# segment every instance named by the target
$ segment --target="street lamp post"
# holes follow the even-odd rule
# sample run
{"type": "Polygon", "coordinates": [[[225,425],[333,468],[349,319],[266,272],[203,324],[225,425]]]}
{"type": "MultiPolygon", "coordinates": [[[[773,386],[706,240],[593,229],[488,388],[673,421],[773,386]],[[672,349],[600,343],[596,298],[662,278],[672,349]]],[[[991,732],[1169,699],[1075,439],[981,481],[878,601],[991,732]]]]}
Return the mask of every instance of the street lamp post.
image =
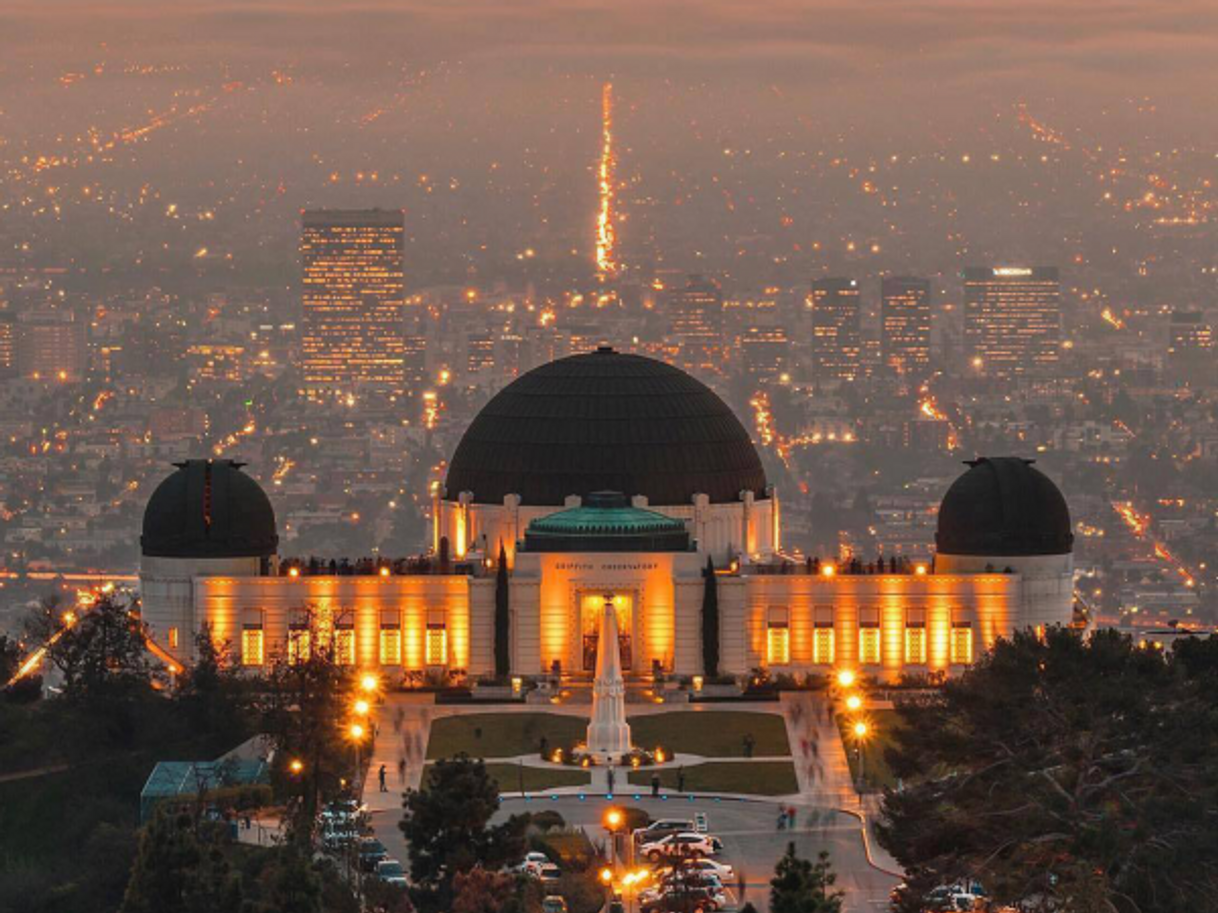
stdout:
{"type": "Polygon", "coordinates": [[[862,794],[864,786],[864,771],[865,757],[863,749],[864,741],[869,732],[869,727],[865,721],[859,720],[854,724],[853,731],[855,736],[858,761],[858,778],[857,789],[860,805],[862,801],[862,794]]]}

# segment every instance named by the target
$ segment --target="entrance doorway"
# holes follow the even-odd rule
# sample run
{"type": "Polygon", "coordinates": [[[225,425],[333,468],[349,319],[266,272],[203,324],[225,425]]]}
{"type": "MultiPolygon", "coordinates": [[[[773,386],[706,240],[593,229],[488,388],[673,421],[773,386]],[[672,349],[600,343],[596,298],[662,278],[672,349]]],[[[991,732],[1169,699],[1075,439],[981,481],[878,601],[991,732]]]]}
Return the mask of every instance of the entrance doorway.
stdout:
{"type": "Polygon", "coordinates": [[[593,674],[596,668],[600,623],[607,596],[611,599],[615,608],[619,633],[619,646],[622,669],[625,673],[632,669],[632,627],[634,600],[633,594],[628,592],[585,591],[580,594],[580,616],[582,655],[582,670],[593,674]]]}

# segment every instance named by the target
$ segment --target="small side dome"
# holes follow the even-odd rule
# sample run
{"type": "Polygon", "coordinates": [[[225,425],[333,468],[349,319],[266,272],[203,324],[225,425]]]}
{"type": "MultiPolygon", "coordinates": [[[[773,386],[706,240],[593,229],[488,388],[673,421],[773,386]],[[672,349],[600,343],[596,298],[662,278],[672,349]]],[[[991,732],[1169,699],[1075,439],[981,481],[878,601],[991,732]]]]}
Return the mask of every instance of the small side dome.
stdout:
{"type": "Polygon", "coordinates": [[[939,510],[936,538],[937,552],[946,555],[979,556],[1040,556],[1071,553],[1074,538],[1069,512],[1064,496],[1052,480],[1031,465],[1035,461],[1014,457],[996,457],[965,461],[970,469],[954,482],[944,497],[939,510]]]}
{"type": "Polygon", "coordinates": [[[274,510],[267,495],[255,480],[240,471],[244,464],[227,460],[189,460],[175,465],[177,469],[159,485],[150,497],[144,513],[141,541],[142,555],[150,557],[183,558],[207,558],[268,557],[276,553],[278,540],[274,510]]]}

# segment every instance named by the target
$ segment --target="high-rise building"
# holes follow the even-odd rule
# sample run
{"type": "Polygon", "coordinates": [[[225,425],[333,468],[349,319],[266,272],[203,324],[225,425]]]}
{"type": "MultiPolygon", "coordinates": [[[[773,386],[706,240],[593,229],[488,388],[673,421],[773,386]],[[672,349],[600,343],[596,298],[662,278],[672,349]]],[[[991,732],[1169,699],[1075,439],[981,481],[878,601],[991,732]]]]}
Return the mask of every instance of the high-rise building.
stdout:
{"type": "Polygon", "coordinates": [[[789,342],[786,329],[780,326],[750,326],[740,335],[740,346],[744,373],[755,380],[764,381],[772,381],[788,370],[789,342]]]}
{"type": "Polygon", "coordinates": [[[665,296],[665,306],[669,319],[669,340],[677,346],[677,359],[680,366],[686,370],[698,372],[722,372],[724,352],[723,341],[723,295],[717,284],[699,275],[690,275],[684,288],[669,290],[665,296]]]}
{"type": "Polygon", "coordinates": [[[881,282],[881,341],[883,365],[890,371],[900,376],[922,377],[929,371],[931,339],[930,285],[926,279],[910,277],[886,277],[881,282]]]}
{"type": "Polygon", "coordinates": [[[1215,382],[1214,342],[1212,328],[1201,311],[1176,309],[1171,314],[1168,330],[1167,365],[1170,371],[1176,378],[1190,383],[1209,385],[1215,382]]]}
{"type": "Polygon", "coordinates": [[[845,278],[825,278],[813,282],[810,302],[812,317],[812,363],[814,375],[817,379],[832,379],[853,380],[860,374],[861,360],[860,296],[857,280],[845,278]]]}
{"type": "Polygon", "coordinates": [[[1211,328],[1200,311],[1194,310],[1177,310],[1172,311],[1169,326],[1168,355],[1172,357],[1186,357],[1190,354],[1200,352],[1209,352],[1213,347],[1213,336],[1211,328]]]}
{"type": "Polygon", "coordinates": [[[309,396],[359,391],[395,393],[405,387],[405,314],[403,261],[404,218],[401,210],[321,210],[304,212],[301,248],[303,272],[303,311],[301,349],[303,388],[309,396]]]}
{"type": "Polygon", "coordinates": [[[964,269],[964,342],[966,354],[974,371],[996,377],[1048,373],[1058,364],[1060,340],[1060,286],[1058,269],[1050,267],[1000,266],[964,269]]]}
{"type": "Polygon", "coordinates": [[[84,322],[77,319],[76,313],[70,309],[47,306],[24,312],[18,318],[15,352],[19,376],[25,379],[47,382],[74,383],[84,379],[87,363],[87,349],[84,322]]]}

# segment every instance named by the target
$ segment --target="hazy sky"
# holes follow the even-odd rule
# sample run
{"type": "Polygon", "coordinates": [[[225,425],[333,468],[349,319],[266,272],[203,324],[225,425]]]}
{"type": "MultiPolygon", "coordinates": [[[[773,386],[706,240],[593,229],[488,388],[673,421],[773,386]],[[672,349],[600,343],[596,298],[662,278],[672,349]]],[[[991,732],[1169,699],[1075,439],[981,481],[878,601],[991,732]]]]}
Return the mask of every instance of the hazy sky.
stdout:
{"type": "Polygon", "coordinates": [[[345,4],[321,1],[214,3],[134,0],[124,3],[66,0],[7,0],[0,15],[0,35],[10,61],[12,53],[45,54],[50,40],[62,51],[82,50],[103,40],[129,51],[134,44],[153,57],[203,49],[238,59],[248,54],[292,57],[312,51],[316,61],[357,65],[381,54],[452,55],[471,62],[478,59],[517,60],[559,68],[598,66],[621,71],[746,64],[753,69],[869,80],[877,75],[921,79],[1054,84],[1064,93],[1097,83],[1156,92],[1214,93],[1218,52],[1218,3],[1208,0],[855,0],[848,1],[620,0],[611,3],[574,0],[410,0],[345,4]]]}

